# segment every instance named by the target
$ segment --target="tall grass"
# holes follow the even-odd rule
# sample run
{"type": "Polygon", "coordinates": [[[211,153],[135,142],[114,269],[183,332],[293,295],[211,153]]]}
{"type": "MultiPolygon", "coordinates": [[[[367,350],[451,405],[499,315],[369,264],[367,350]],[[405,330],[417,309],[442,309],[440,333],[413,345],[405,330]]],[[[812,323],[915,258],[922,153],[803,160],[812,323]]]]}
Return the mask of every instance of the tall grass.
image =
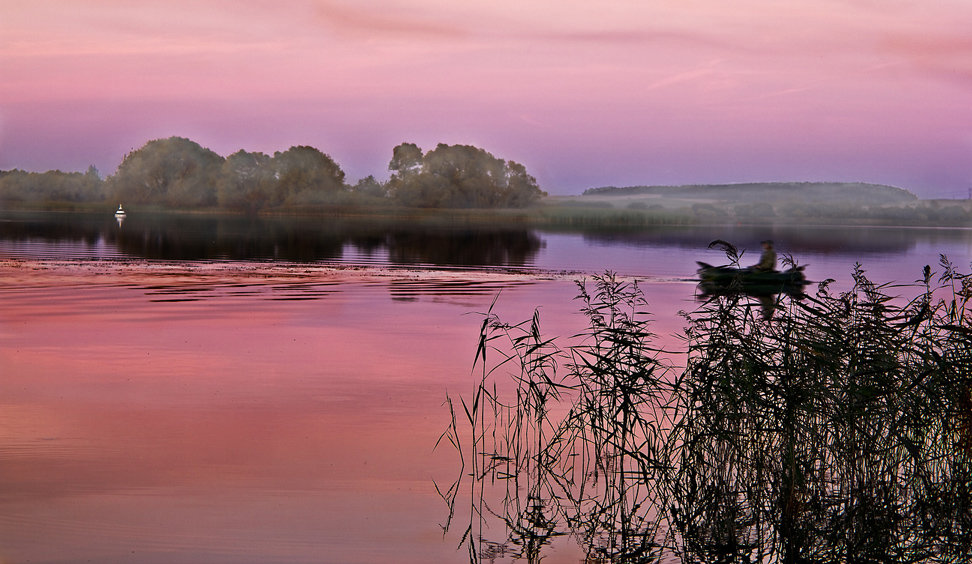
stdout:
{"type": "Polygon", "coordinates": [[[802,300],[783,299],[770,322],[742,295],[717,296],[686,316],[685,367],[670,366],[656,346],[641,289],[608,273],[593,278],[593,288],[579,282],[579,302],[588,322],[586,330],[564,346],[542,335],[539,314],[520,324],[507,324],[488,311],[484,317],[476,359],[477,386],[444,435],[472,470],[442,493],[454,510],[469,495],[468,526],[461,538],[473,563],[502,554],[537,563],[556,537],[570,537],[581,545],[589,562],[962,562],[972,551],[972,316],[968,308],[972,279],[942,258],[937,278],[927,266],[920,280],[905,286],[877,285],[857,266],[851,290],[832,294],[827,283],[802,300]]]}

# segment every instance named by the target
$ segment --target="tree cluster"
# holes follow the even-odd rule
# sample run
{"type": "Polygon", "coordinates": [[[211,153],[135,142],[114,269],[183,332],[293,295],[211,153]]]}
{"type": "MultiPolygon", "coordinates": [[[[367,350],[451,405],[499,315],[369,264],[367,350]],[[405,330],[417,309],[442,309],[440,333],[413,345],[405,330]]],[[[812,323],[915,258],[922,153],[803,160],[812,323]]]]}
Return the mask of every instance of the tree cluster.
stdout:
{"type": "Polygon", "coordinates": [[[389,182],[389,192],[395,200],[406,206],[432,208],[513,208],[524,207],[538,200],[547,193],[540,190],[534,177],[528,174],[524,166],[516,162],[499,159],[482,149],[468,145],[450,145],[440,144],[434,149],[423,154],[419,147],[411,143],[403,143],[395,148],[388,169],[394,172],[389,182]]]}
{"type": "Polygon", "coordinates": [[[186,138],[173,137],[152,141],[126,156],[115,175],[108,179],[108,193],[116,200],[122,202],[159,204],[177,207],[212,207],[251,212],[267,207],[326,203],[326,195],[345,190],[344,173],[329,156],[312,147],[296,146],[270,156],[260,152],[239,151],[225,158],[186,138]]]}
{"type": "Polygon", "coordinates": [[[48,171],[43,173],[28,172],[21,170],[0,171],[0,202],[7,203],[67,202],[99,201],[104,199],[103,182],[96,168],[92,165],[87,172],[63,172],[59,170],[48,171]]]}
{"type": "Polygon", "coordinates": [[[394,148],[389,170],[394,173],[388,182],[382,182],[370,175],[353,184],[348,184],[343,170],[331,157],[311,146],[295,146],[272,155],[241,150],[225,158],[191,140],[179,136],[151,141],[125,156],[116,173],[103,182],[93,166],[87,173],[0,171],[0,201],[32,203],[104,201],[182,208],[217,208],[252,213],[265,209],[309,208],[333,205],[396,205],[432,208],[493,208],[526,206],[544,195],[523,165],[498,159],[484,150],[468,145],[441,145],[425,154],[414,144],[406,143],[394,148]]]}

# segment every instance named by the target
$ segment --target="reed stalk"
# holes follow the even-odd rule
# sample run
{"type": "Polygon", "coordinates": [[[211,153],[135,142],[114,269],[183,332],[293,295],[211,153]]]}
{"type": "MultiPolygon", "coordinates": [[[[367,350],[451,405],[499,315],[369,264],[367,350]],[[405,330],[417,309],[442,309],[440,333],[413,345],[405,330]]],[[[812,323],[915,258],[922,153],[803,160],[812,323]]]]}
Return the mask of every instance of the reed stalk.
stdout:
{"type": "MultiPolygon", "coordinates": [[[[780,298],[770,321],[759,306],[740,293],[713,297],[685,316],[685,367],[675,368],[655,345],[646,300],[639,287],[608,273],[578,284],[578,299],[588,327],[564,346],[542,334],[539,314],[520,324],[505,324],[489,311],[484,315],[475,365],[478,375],[475,391],[444,435],[471,469],[443,494],[454,510],[460,489],[470,496],[469,526],[461,537],[472,563],[501,555],[536,563],[557,537],[571,537],[583,547],[589,562],[962,562],[972,550],[972,315],[972,278],[941,257],[937,279],[928,266],[914,284],[874,284],[858,264],[850,290],[832,295],[828,282],[803,299],[780,298]]],[[[729,259],[739,259],[729,245],[729,259]]]]}

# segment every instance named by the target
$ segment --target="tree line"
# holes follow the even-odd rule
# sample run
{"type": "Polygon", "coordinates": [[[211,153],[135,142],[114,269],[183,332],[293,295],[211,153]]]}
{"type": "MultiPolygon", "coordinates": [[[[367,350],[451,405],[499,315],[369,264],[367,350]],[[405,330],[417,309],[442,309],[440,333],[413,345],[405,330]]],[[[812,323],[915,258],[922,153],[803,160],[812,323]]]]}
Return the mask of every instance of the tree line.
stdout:
{"type": "Polygon", "coordinates": [[[171,137],[151,141],[126,155],[115,174],[103,180],[93,165],[86,173],[0,171],[0,202],[7,204],[98,202],[108,201],[129,204],[145,204],[178,208],[216,208],[251,213],[267,209],[297,209],[327,206],[380,205],[426,208],[516,208],[528,206],[546,195],[522,164],[497,158],[483,149],[469,145],[440,145],[424,153],[415,143],[404,143],[394,148],[388,168],[392,173],[388,181],[383,182],[370,175],[352,184],[348,183],[344,171],[330,156],[311,146],[295,146],[272,155],[241,150],[225,158],[187,138],[171,137]]]}
{"type": "Polygon", "coordinates": [[[54,170],[43,173],[28,172],[21,170],[0,171],[0,202],[7,204],[19,202],[75,202],[100,201],[105,199],[103,181],[97,169],[92,165],[86,173],[54,170]]]}

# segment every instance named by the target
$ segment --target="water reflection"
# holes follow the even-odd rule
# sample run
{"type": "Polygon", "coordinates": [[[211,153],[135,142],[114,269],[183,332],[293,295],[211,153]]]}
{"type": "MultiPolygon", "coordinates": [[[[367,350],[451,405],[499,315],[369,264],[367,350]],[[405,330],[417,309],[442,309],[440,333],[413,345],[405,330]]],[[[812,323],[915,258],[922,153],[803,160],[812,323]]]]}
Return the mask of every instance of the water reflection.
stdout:
{"type": "Polygon", "coordinates": [[[387,240],[390,261],[397,264],[429,264],[522,266],[529,264],[542,246],[542,242],[535,232],[524,230],[503,230],[493,231],[471,230],[438,232],[400,231],[390,233],[387,240]]]}
{"type": "MultiPolygon", "coordinates": [[[[740,268],[736,266],[713,266],[703,262],[698,262],[699,288],[698,298],[704,301],[720,297],[738,298],[747,297],[759,303],[763,319],[768,320],[772,318],[782,296],[798,300],[805,298],[804,289],[809,283],[804,273],[804,265],[792,265],[782,271],[759,271],[754,268],[740,268]]],[[[736,250],[732,249],[732,255],[736,255],[736,250]]]]}
{"type": "Polygon", "coordinates": [[[73,243],[89,247],[76,249],[81,256],[94,247],[108,247],[125,256],[158,260],[277,260],[303,262],[342,260],[349,248],[367,256],[386,254],[388,263],[407,265],[521,267],[530,265],[544,243],[535,232],[524,229],[484,228],[462,226],[427,228],[392,220],[363,220],[351,218],[255,218],[232,216],[219,217],[184,214],[130,214],[113,217],[99,214],[27,213],[6,212],[0,222],[0,241],[23,242],[73,243]]]}
{"type": "MultiPolygon", "coordinates": [[[[2,261],[0,337],[0,456],[5,462],[0,539],[5,557],[17,561],[267,562],[332,560],[371,562],[458,562],[466,559],[454,551],[459,536],[442,541],[434,529],[442,513],[429,479],[432,464],[446,477],[454,470],[450,452],[428,452],[446,424],[441,402],[446,390],[467,389],[480,319],[466,313],[485,310],[499,292],[496,309],[517,320],[540,304],[551,336],[577,333],[573,281],[452,267],[469,260],[531,263],[559,242],[544,231],[437,229],[416,238],[402,225],[326,229],[315,221],[266,220],[249,236],[249,220],[228,217],[220,228],[198,227],[201,218],[161,222],[189,232],[170,234],[160,226],[143,228],[133,214],[119,227],[110,215],[72,216],[62,224],[0,213],[0,257],[25,247],[40,258],[69,259],[112,256],[121,235],[131,238],[126,252],[141,253],[147,244],[159,257],[204,254],[205,259],[148,261],[132,260],[75,260],[50,267],[47,261],[2,261]],[[224,261],[231,251],[250,259],[328,252],[381,258],[396,247],[398,260],[420,266],[442,261],[439,268],[224,261]],[[341,243],[304,247],[299,239],[328,236],[341,243]],[[471,255],[464,246],[509,246],[471,255]]],[[[640,470],[635,443],[626,443],[626,463],[606,451],[581,453],[594,462],[582,468],[581,457],[560,456],[584,488],[573,530],[588,531],[593,557],[651,553],[653,514],[639,510],[657,501],[651,488],[631,489],[623,479],[640,470]],[[618,493],[613,499],[597,499],[598,491],[618,493]]],[[[557,558],[557,551],[578,543],[550,528],[557,503],[541,490],[522,488],[512,508],[511,539],[488,531],[480,544],[482,558],[535,554],[541,548],[547,562],[577,562],[581,558],[557,558]]],[[[677,280],[672,258],[683,254],[691,266],[699,255],[674,245],[657,247],[647,259],[665,264],[667,284],[651,283],[649,299],[656,333],[670,336],[683,326],[675,312],[693,300],[694,283],[677,280]]],[[[603,247],[586,246],[572,234],[558,268],[575,268],[585,255],[599,270],[609,263],[603,247]]],[[[606,393],[649,381],[622,376],[606,393]]],[[[878,277],[884,281],[905,272],[898,263],[878,277]]],[[[641,255],[626,253],[617,263],[636,264],[641,255]]],[[[714,236],[710,233],[686,248],[701,249],[714,236]]],[[[605,426],[583,424],[577,432],[602,432],[605,426]]],[[[928,412],[919,405],[894,422],[928,412]]],[[[736,405],[730,395],[704,406],[736,405]]],[[[607,244],[629,252],[631,245],[621,240],[607,244]]],[[[758,451],[776,456],[782,450],[771,445],[758,451]]],[[[911,261],[930,261],[924,252],[912,254],[911,261]]],[[[564,452],[524,450],[526,456],[564,452]]],[[[725,384],[740,387],[746,381],[726,378],[725,384]]],[[[659,346],[674,347],[682,341],[665,340],[659,346]]],[[[814,267],[835,271],[822,259],[814,267]]],[[[760,323],[760,331],[783,326],[760,323]]],[[[749,436],[743,427],[731,437],[749,436]]]]}
{"type": "Polygon", "coordinates": [[[45,261],[0,261],[0,459],[4,460],[0,492],[0,558],[18,562],[321,562],[462,562],[451,539],[443,540],[436,526],[442,511],[430,477],[451,475],[451,456],[430,449],[447,422],[441,406],[446,389],[465,387],[478,321],[467,313],[486,309],[497,294],[503,295],[500,307],[521,310],[544,302],[572,315],[573,282],[531,279],[490,270],[394,268],[368,269],[346,266],[256,262],[179,262],[74,260],[47,265],[45,261]]]}
{"type": "Polygon", "coordinates": [[[714,237],[733,242],[741,248],[759,248],[760,240],[771,239],[782,243],[793,252],[804,252],[816,254],[845,253],[862,257],[870,255],[903,252],[914,249],[919,242],[926,242],[932,246],[941,247],[959,245],[968,247],[972,238],[972,233],[963,229],[940,229],[931,227],[825,226],[803,225],[727,225],[723,226],[678,226],[648,227],[635,230],[615,230],[593,229],[582,232],[585,240],[604,245],[649,246],[667,246],[688,249],[704,249],[714,237]]]}
{"type": "Polygon", "coordinates": [[[784,226],[669,226],[638,229],[578,229],[570,231],[477,225],[437,224],[406,219],[335,217],[322,218],[286,217],[257,218],[184,214],[127,213],[122,223],[110,214],[0,211],[0,254],[9,257],[68,259],[135,259],[205,261],[245,260],[250,261],[331,262],[372,265],[404,265],[422,267],[487,267],[602,272],[605,268],[633,275],[690,277],[696,260],[705,259],[706,245],[715,238],[732,241],[746,249],[758,248],[758,240],[775,238],[781,251],[809,259],[815,269],[836,261],[844,271],[857,261],[897,271],[903,266],[920,268],[944,253],[961,265],[972,253],[972,229],[784,226]]]}
{"type": "Polygon", "coordinates": [[[399,301],[416,301],[425,296],[431,296],[435,299],[446,298],[453,302],[467,302],[470,306],[482,303],[483,299],[498,295],[505,289],[535,284],[533,280],[470,280],[462,278],[450,279],[437,279],[424,278],[420,279],[396,279],[389,281],[388,287],[392,299],[399,301]],[[479,299],[471,300],[465,299],[470,297],[479,299]]]}

